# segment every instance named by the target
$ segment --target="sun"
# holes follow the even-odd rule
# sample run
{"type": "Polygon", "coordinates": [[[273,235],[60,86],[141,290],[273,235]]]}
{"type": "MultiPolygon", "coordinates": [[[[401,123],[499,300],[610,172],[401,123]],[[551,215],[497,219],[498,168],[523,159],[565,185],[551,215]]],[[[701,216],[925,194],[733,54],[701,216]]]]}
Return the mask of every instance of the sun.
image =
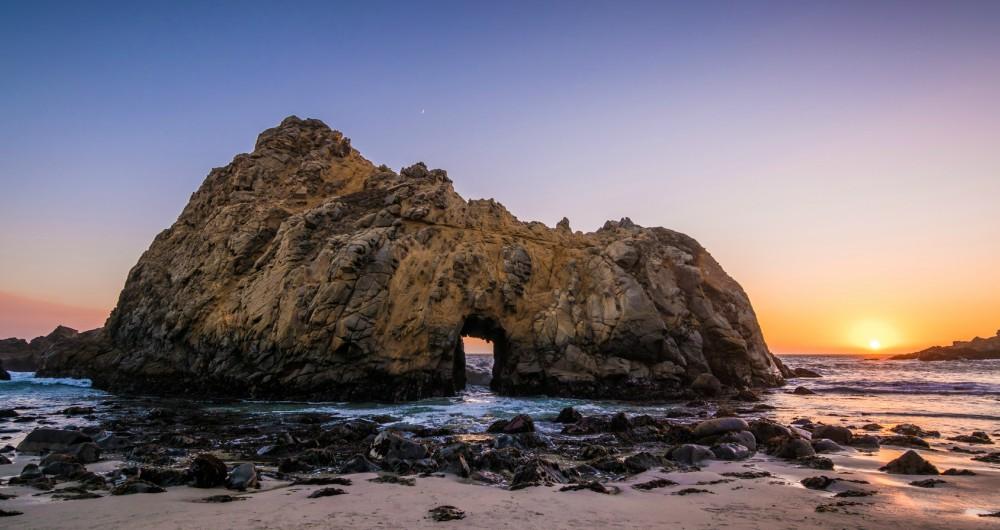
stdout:
{"type": "Polygon", "coordinates": [[[870,339],[868,345],[870,350],[879,350],[881,347],[881,342],[877,339],[870,339]]]}

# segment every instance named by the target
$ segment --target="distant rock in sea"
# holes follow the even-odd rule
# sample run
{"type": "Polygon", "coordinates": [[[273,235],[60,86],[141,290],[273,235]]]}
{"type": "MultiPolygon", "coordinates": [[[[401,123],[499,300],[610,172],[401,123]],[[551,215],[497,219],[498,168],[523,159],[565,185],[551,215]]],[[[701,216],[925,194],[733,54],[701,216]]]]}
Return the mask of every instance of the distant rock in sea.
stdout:
{"type": "Polygon", "coordinates": [[[32,372],[38,369],[40,355],[56,342],[76,336],[78,332],[71,328],[59,325],[49,335],[37,337],[29,342],[23,339],[15,338],[0,339],[0,359],[5,365],[7,370],[32,372]]]}
{"type": "Polygon", "coordinates": [[[346,137],[317,120],[291,117],[260,135],[253,153],[237,155],[229,166],[213,169],[172,227],[159,234],[131,272],[104,330],[82,334],[45,354],[41,374],[89,376],[97,387],[120,391],[285,398],[397,401],[454,394],[467,384],[462,335],[484,338],[495,345],[491,387],[500,394],[649,399],[684,395],[698,375],[710,374],[728,389],[782,384],[787,371],[768,349],[747,295],[700,244],[686,235],[662,228],[643,228],[625,217],[591,233],[573,232],[565,219],[554,228],[519,220],[494,200],[466,200],[457,194],[445,171],[417,163],[398,172],[365,160],[346,137]]]}
{"type": "Polygon", "coordinates": [[[1000,329],[996,336],[988,338],[977,337],[969,341],[956,341],[950,346],[936,346],[917,352],[892,356],[889,360],[909,360],[916,359],[924,361],[969,360],[1000,359],[1000,329]]]}

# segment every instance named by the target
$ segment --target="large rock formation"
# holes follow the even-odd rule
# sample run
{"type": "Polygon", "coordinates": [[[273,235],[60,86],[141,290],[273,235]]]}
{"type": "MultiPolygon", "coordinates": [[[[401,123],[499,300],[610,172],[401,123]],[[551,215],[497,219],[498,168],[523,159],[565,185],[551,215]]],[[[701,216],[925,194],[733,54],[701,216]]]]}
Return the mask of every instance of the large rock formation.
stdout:
{"type": "Polygon", "coordinates": [[[49,335],[37,337],[29,342],[23,339],[15,338],[0,339],[0,359],[5,365],[7,370],[15,371],[30,372],[37,370],[40,356],[51,346],[56,343],[76,336],[78,332],[71,328],[59,325],[49,335]]]}
{"type": "Polygon", "coordinates": [[[954,341],[951,346],[935,346],[917,352],[892,356],[889,360],[901,360],[918,359],[923,361],[966,360],[1000,359],[1000,329],[996,336],[988,338],[975,337],[970,341],[954,341]]]}
{"type": "Polygon", "coordinates": [[[697,376],[711,373],[729,387],[781,384],[783,367],[768,351],[746,293],[693,238],[664,228],[641,228],[627,219],[611,221],[595,233],[574,233],[565,219],[553,230],[538,222],[522,223],[494,200],[463,200],[445,173],[418,163],[397,173],[364,159],[343,135],[319,121],[291,117],[260,135],[253,153],[237,155],[230,165],[212,171],[171,228],[159,234],[129,275],[116,307],[103,330],[86,333],[49,350],[42,373],[89,376],[100,387],[122,391],[325,399],[403,400],[451,394],[464,387],[465,363],[461,335],[490,339],[496,346],[492,388],[508,395],[541,394],[643,399],[680,395],[697,376]]]}

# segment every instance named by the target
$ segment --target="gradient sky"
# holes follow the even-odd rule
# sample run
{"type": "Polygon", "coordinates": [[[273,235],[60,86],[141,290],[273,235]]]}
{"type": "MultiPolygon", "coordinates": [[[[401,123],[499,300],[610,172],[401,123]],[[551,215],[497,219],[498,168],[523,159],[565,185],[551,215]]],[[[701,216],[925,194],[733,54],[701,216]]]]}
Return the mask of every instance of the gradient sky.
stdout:
{"type": "Polygon", "coordinates": [[[1000,315],[1000,2],[648,2],[486,3],[296,2],[285,5],[246,2],[66,3],[4,1],[0,11],[0,337],[39,335],[61,322],[80,328],[95,327],[114,304],[128,270],[157,233],[171,224],[209,170],[252,148],[257,133],[291,114],[318,118],[345,132],[369,159],[398,168],[419,160],[447,169],[464,197],[495,197],[521,218],[553,224],[565,214],[575,229],[594,230],[607,219],[628,216],[640,224],[671,227],[697,238],[748,291],[775,352],[853,352],[877,338],[892,352],[996,333],[1000,315]]]}

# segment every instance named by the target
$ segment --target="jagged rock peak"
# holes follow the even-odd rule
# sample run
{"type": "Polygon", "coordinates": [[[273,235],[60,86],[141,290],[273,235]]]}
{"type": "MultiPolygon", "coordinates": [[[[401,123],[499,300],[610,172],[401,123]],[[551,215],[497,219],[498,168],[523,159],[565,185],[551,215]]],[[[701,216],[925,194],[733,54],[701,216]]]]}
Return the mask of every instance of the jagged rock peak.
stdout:
{"type": "Polygon", "coordinates": [[[452,394],[464,386],[463,334],[489,339],[496,346],[492,387],[503,394],[539,394],[641,399],[684,395],[695,378],[713,376],[730,387],[781,384],[783,367],[768,351],[749,300],[741,288],[694,239],[664,228],[641,228],[626,217],[592,233],[571,232],[568,220],[551,229],[540,222],[521,222],[495,200],[465,200],[456,193],[446,172],[419,162],[396,173],[362,158],[346,137],[317,120],[290,118],[259,136],[254,152],[237,156],[227,167],[213,169],[172,227],[158,235],[131,272],[104,330],[81,334],[46,356],[42,373],[87,375],[101,388],[170,394],[180,387],[187,393],[291,398],[400,400],[452,394]]]}

